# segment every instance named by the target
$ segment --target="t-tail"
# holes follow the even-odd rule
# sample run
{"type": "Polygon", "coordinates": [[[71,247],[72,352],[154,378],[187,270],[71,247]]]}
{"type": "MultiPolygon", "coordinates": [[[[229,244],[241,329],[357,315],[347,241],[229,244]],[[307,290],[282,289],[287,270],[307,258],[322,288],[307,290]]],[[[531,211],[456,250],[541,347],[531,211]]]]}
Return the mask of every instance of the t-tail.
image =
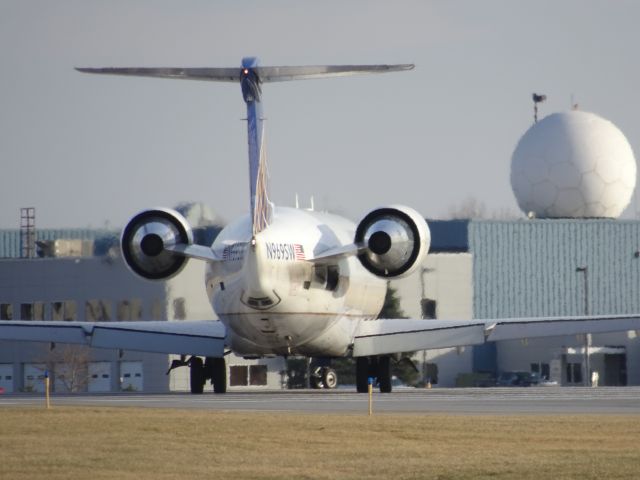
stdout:
{"type": "Polygon", "coordinates": [[[272,220],[273,206],[269,198],[268,178],[264,129],[264,119],[262,107],[262,84],[272,82],[344,76],[369,73],[382,73],[414,69],[414,64],[378,65],[353,65],[287,66],[260,66],[258,58],[248,57],[243,59],[240,68],[76,68],[80,71],[88,73],[121,75],[240,83],[243,97],[247,107],[247,124],[249,159],[250,205],[254,237],[268,226],[272,220]]]}

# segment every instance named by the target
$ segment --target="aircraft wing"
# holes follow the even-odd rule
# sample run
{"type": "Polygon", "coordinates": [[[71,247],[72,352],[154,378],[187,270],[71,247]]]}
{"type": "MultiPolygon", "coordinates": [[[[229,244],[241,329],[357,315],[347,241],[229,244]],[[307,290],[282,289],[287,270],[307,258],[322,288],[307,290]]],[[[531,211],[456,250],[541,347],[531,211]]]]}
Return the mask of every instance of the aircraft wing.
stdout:
{"type": "Polygon", "coordinates": [[[640,314],[625,315],[521,318],[468,320],[447,320],[381,319],[361,322],[355,335],[353,355],[357,357],[421,350],[481,344],[490,341],[520,339],[593,333],[605,333],[619,331],[640,330],[640,314]]]}
{"type": "Polygon", "coordinates": [[[154,321],[108,322],[28,321],[0,321],[0,340],[7,340],[83,344],[91,347],[130,350],[146,352],[220,357],[224,356],[224,347],[226,332],[224,325],[218,321],[208,320],[206,321],[154,321]]]}

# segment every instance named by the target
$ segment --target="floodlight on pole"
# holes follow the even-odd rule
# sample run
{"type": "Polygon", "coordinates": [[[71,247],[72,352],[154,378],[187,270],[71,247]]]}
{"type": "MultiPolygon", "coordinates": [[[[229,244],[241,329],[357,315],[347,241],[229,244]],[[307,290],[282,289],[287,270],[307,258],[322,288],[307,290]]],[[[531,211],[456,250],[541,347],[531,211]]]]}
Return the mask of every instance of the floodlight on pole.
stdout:
{"type": "MultiPolygon", "coordinates": [[[[591,386],[591,374],[589,350],[591,343],[591,333],[586,333],[584,339],[584,353],[585,373],[584,386],[591,386]]],[[[588,316],[590,312],[589,309],[589,300],[588,277],[588,266],[576,267],[576,272],[583,273],[584,277],[584,315],[588,316]]]]}

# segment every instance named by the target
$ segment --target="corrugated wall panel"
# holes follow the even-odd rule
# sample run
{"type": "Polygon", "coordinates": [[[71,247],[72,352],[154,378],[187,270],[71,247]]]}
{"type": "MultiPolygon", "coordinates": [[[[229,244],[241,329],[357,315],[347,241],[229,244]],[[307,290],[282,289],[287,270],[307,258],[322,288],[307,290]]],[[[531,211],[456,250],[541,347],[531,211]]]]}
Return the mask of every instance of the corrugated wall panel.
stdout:
{"type": "Polygon", "coordinates": [[[492,318],[526,316],[567,315],[582,314],[584,310],[584,273],[575,271],[577,267],[588,266],[589,308],[592,314],[620,314],[640,311],[640,259],[633,254],[640,249],[640,222],[612,220],[523,220],[519,221],[474,221],[469,224],[469,240],[474,259],[474,313],[476,318],[492,318]]]}

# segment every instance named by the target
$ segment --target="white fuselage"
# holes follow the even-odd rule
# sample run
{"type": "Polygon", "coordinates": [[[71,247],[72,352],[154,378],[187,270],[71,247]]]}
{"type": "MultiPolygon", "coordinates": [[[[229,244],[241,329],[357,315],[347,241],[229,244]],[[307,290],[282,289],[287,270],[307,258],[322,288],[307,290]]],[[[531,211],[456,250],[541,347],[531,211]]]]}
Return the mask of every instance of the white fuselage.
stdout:
{"type": "Polygon", "coordinates": [[[355,255],[321,263],[308,261],[315,256],[332,248],[352,243],[356,224],[341,217],[329,214],[282,207],[275,208],[272,223],[252,240],[252,224],[249,216],[243,217],[229,225],[219,235],[211,248],[223,261],[209,264],[206,274],[207,293],[214,310],[228,330],[227,342],[233,351],[244,356],[278,355],[341,356],[347,354],[359,321],[376,318],[382,307],[386,290],[386,282],[365,270],[355,255]]]}

